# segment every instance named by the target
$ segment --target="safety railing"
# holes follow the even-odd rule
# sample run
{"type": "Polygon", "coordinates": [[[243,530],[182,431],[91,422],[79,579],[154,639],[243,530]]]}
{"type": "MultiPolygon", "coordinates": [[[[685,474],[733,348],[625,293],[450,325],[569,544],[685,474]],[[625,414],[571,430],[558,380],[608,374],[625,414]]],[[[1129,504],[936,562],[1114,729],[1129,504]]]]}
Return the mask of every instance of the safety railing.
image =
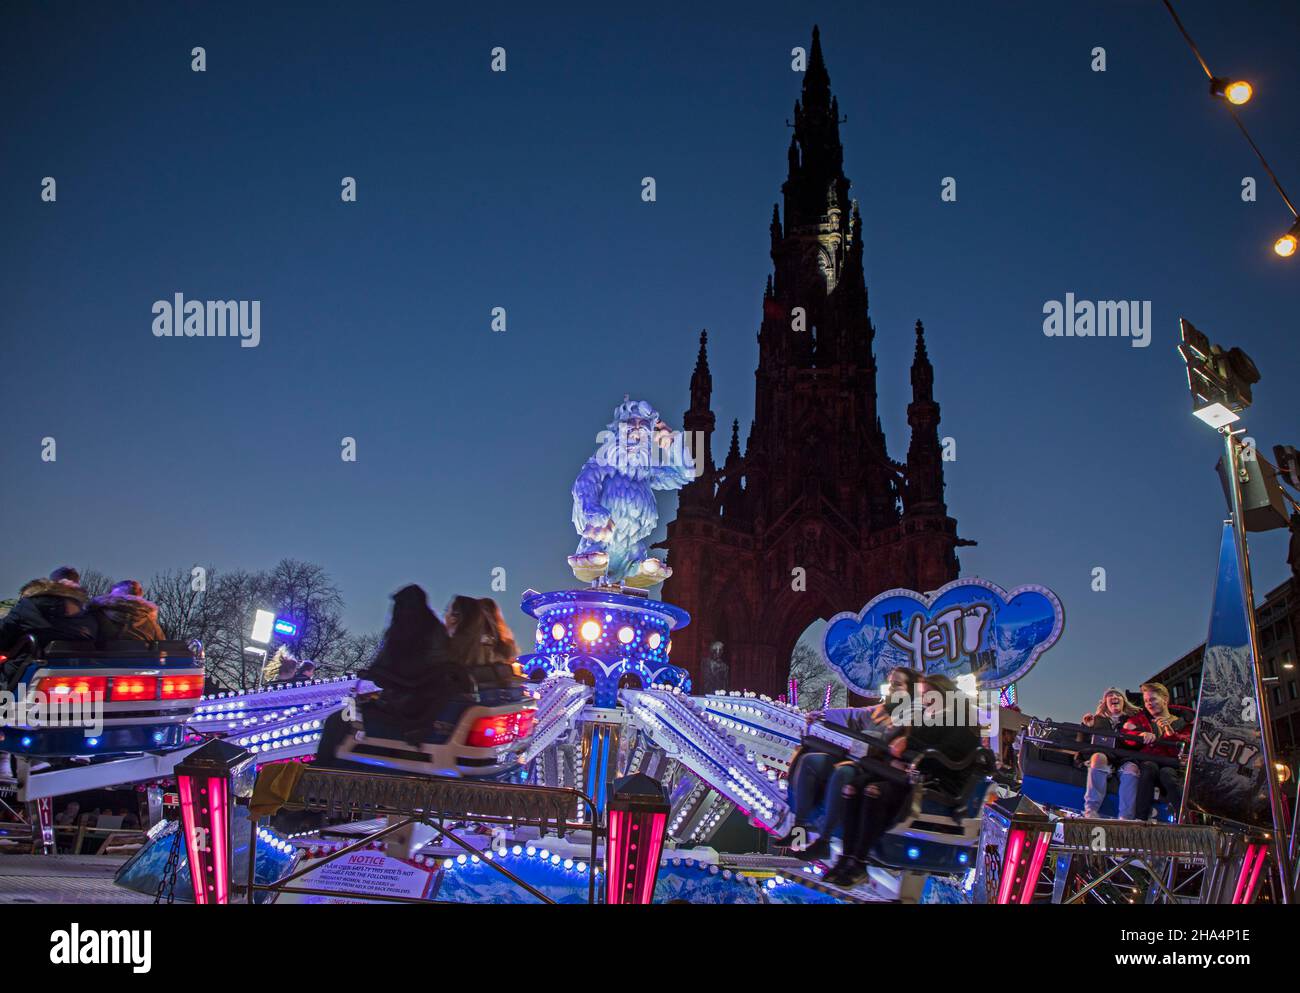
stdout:
{"type": "MultiPolygon", "coordinates": [[[[459,836],[447,822],[464,822],[513,828],[534,828],[560,836],[588,832],[590,836],[588,903],[595,903],[598,844],[602,831],[594,801],[584,793],[572,788],[546,787],[438,776],[407,776],[323,768],[305,768],[283,805],[285,809],[321,813],[334,817],[388,817],[388,824],[272,883],[258,884],[254,876],[258,819],[250,817],[249,857],[244,891],[250,903],[258,892],[365,899],[398,903],[440,902],[421,898],[292,885],[328,863],[345,857],[411,825],[424,824],[469,855],[480,855],[479,849],[459,836]]],[[[482,859],[483,863],[546,904],[556,902],[505,867],[500,859],[482,859]]]]}

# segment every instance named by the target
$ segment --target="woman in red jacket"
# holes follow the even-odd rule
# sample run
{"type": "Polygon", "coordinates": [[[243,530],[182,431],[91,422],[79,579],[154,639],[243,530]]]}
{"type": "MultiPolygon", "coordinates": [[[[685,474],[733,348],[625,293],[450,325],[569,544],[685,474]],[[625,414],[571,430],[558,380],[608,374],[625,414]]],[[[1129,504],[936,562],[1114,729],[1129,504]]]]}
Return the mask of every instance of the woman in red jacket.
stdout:
{"type": "MultiPolygon", "coordinates": [[[[1191,738],[1195,714],[1190,708],[1170,704],[1170,693],[1163,684],[1151,682],[1141,685],[1144,709],[1130,718],[1129,723],[1143,743],[1141,752],[1155,756],[1183,759],[1182,748],[1191,738]]],[[[1141,763],[1135,819],[1143,822],[1149,818],[1158,784],[1177,820],[1181,805],[1183,781],[1182,763],[1174,765],[1146,761],[1141,763]]]]}

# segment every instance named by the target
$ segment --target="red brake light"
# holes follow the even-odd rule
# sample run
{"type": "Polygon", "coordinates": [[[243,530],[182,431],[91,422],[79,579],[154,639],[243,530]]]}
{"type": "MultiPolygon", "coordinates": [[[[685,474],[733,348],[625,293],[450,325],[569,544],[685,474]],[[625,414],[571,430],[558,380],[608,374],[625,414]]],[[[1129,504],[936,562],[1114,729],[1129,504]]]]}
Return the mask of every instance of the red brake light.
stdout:
{"type": "Polygon", "coordinates": [[[185,676],[162,676],[161,700],[197,699],[202,696],[204,681],[202,675],[187,675],[185,676]]]}
{"type": "Polygon", "coordinates": [[[151,676],[133,676],[114,676],[112,683],[112,690],[110,698],[113,702],[151,701],[157,698],[157,677],[151,676]]]}
{"type": "Polygon", "coordinates": [[[514,713],[480,718],[476,720],[468,735],[467,744],[473,747],[492,747],[508,744],[531,734],[536,712],[530,709],[514,713]]]}
{"type": "Polygon", "coordinates": [[[47,698],[72,696],[91,697],[95,695],[104,696],[107,691],[107,678],[103,676],[92,676],[72,675],[70,676],[47,676],[37,679],[31,688],[33,692],[39,689],[47,698]]]}

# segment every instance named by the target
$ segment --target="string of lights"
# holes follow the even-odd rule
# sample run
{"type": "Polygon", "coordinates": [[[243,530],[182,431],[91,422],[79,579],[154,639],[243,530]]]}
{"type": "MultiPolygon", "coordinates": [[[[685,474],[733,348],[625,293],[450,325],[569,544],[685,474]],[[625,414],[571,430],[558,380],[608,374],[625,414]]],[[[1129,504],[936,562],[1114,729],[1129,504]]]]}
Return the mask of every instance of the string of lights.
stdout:
{"type": "Polygon", "coordinates": [[[1269,178],[1293,217],[1293,222],[1289,230],[1274,242],[1274,252],[1281,257],[1288,258],[1295,255],[1300,237],[1300,216],[1273,169],[1245,126],[1236,109],[1250,101],[1254,93],[1253,87],[1248,81],[1217,76],[1211,70],[1206,60],[1181,21],[1170,0],[1163,0],[1164,5],[1203,71],[1209,79],[1211,95],[1226,101],[1228,111],[1259,160],[1269,178]]]}

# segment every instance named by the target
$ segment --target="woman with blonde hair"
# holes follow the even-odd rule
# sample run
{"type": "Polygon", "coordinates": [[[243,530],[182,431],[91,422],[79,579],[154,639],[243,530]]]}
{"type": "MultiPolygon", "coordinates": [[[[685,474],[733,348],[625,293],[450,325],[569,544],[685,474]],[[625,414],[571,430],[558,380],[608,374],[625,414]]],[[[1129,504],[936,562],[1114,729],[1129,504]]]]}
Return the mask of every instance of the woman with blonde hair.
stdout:
{"type": "MultiPolygon", "coordinates": [[[[1122,689],[1110,686],[1102,695],[1095,711],[1084,715],[1080,723],[1103,734],[1113,734],[1121,747],[1140,747],[1140,743],[1132,737],[1137,728],[1131,719],[1141,711],[1133,704],[1122,689]]],[[[1109,756],[1096,751],[1087,758],[1087,782],[1084,794],[1084,817],[1094,819],[1101,817],[1100,809],[1106,798],[1108,781],[1112,771],[1109,756]]],[[[1118,819],[1129,820],[1134,818],[1138,799],[1140,767],[1132,761],[1121,764],[1119,771],[1118,819]]]]}

